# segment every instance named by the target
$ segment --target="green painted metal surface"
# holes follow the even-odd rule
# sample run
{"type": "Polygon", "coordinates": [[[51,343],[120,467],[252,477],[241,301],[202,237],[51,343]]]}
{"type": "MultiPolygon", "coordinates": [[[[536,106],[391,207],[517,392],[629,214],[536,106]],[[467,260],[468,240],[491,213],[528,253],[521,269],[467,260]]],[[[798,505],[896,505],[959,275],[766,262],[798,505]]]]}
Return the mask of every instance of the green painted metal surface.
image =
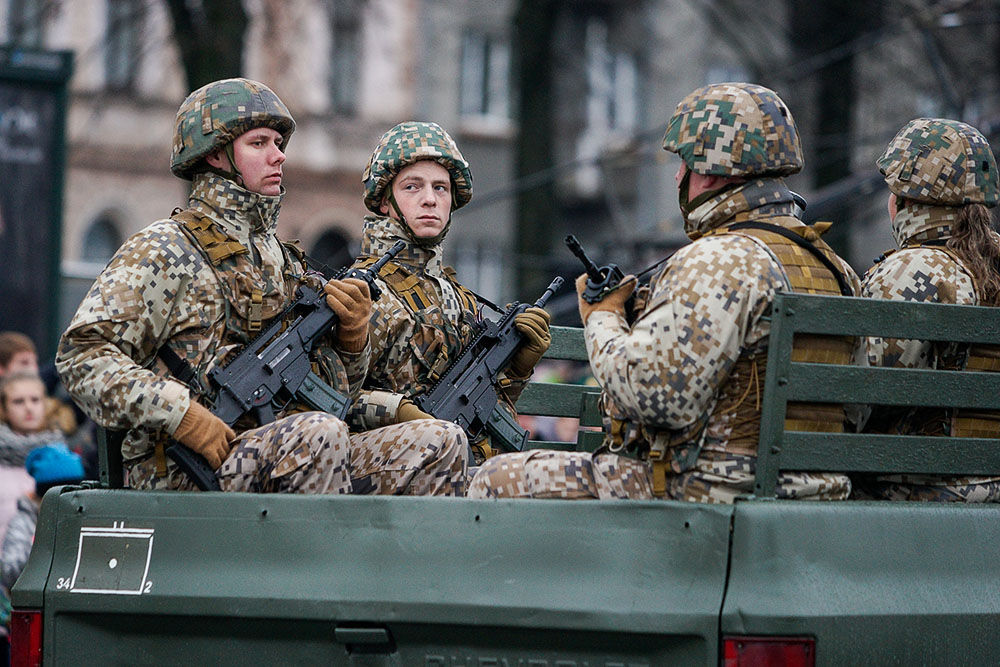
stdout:
{"type": "Polygon", "coordinates": [[[1000,314],[995,309],[975,306],[876,300],[851,297],[808,295],[787,293],[776,295],[772,312],[772,322],[776,323],[783,318],[797,319],[795,329],[804,333],[879,335],[891,337],[990,343],[1000,340],[1000,314]]]}
{"type": "Polygon", "coordinates": [[[919,503],[754,501],[737,503],[734,521],[731,573],[720,625],[724,634],[805,635],[816,637],[816,665],[994,665],[1000,655],[1000,562],[993,555],[1000,543],[1000,509],[993,505],[919,503]]]}
{"type": "Polygon", "coordinates": [[[552,339],[550,347],[544,357],[551,359],[565,359],[588,362],[582,328],[576,327],[552,326],[551,331],[552,339]]]}
{"type": "Polygon", "coordinates": [[[517,402],[518,412],[524,414],[551,416],[579,416],[581,412],[581,402],[586,394],[594,394],[598,393],[595,387],[591,386],[556,383],[546,383],[535,382],[527,384],[517,402]]]}
{"type": "Polygon", "coordinates": [[[1000,472],[1000,448],[994,439],[942,438],[791,432],[783,430],[788,402],[828,402],[1000,410],[1000,373],[855,367],[791,361],[792,342],[797,333],[819,333],[925,339],[961,342],[995,342],[1000,340],[1000,308],[905,302],[892,302],[853,298],[780,294],[774,300],[763,403],[755,491],[758,496],[773,497],[780,470],[803,470],[985,474],[1000,472]]]}
{"type": "Polygon", "coordinates": [[[141,664],[136,652],[158,663],[168,654],[179,663],[220,664],[281,658],[285,650],[309,663],[354,664],[344,638],[375,648],[386,661],[360,664],[437,664],[435,656],[455,656],[459,664],[503,664],[475,661],[508,659],[509,664],[555,664],[555,658],[601,664],[715,664],[718,616],[725,579],[731,507],[656,502],[480,501],[461,499],[206,494],[93,490],[46,496],[43,512],[56,523],[52,550],[32,554],[28,577],[16,587],[14,600],[18,608],[37,601],[43,572],[51,559],[44,595],[46,664],[141,664]],[[79,647],[97,645],[100,652],[81,652],[79,647]]]}

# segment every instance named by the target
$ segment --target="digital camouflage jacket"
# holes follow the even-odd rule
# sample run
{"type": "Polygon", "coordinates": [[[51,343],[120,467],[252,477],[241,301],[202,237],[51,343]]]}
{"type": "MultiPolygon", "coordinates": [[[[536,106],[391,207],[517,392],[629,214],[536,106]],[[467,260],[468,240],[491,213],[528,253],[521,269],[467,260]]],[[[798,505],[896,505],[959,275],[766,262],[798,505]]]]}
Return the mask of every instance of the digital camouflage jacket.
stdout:
{"type": "MultiPolygon", "coordinates": [[[[378,283],[383,293],[374,305],[370,331],[371,361],[367,382],[351,411],[352,426],[368,429],[395,423],[401,400],[426,390],[448,367],[474,335],[474,326],[481,316],[475,295],[458,282],[452,269],[443,265],[441,246],[421,247],[410,244],[379,273],[378,283]]],[[[389,217],[366,216],[361,250],[362,260],[380,256],[397,241],[408,240],[399,223],[389,217]]],[[[506,380],[501,382],[501,393],[511,410],[525,383],[506,380]]]]}
{"type": "MultiPolygon", "coordinates": [[[[213,394],[206,374],[245,344],[291,303],[302,280],[320,289],[323,278],[305,272],[302,263],[275,235],[282,195],[268,196],[252,193],[219,176],[205,172],[194,177],[187,218],[199,221],[200,231],[179,221],[185,214],[153,223],[127,240],[94,283],[61,339],[56,364],[65,386],[82,408],[100,425],[114,429],[130,429],[122,449],[126,462],[149,454],[157,440],[174,431],[190,405],[192,389],[172,377],[157,355],[161,346],[167,345],[196,371],[195,392],[204,394],[203,402],[210,406],[213,394]]],[[[359,389],[367,369],[368,349],[356,354],[336,352],[327,344],[314,353],[314,367],[333,388],[345,393],[359,389]]]]}
{"type": "MultiPolygon", "coordinates": [[[[721,402],[731,400],[725,391],[732,383],[737,364],[766,351],[771,303],[776,292],[792,290],[789,274],[769,245],[750,233],[727,229],[737,222],[755,221],[803,232],[790,192],[780,178],[758,178],[713,197],[691,212],[687,222],[694,241],[674,254],[651,283],[647,302],[631,327],[620,314],[595,310],[585,324],[585,335],[593,371],[604,392],[605,412],[622,423],[619,431],[626,447],[649,450],[668,461],[667,497],[710,502],[731,502],[735,494],[752,492],[758,431],[736,433],[741,427],[721,402]],[[670,488],[670,475],[678,488],[670,488]]],[[[851,486],[845,475],[819,474],[784,475],[779,481],[779,493],[785,497],[845,497],[851,486]]],[[[739,402],[752,407],[764,388],[764,367],[739,402]]],[[[834,256],[855,295],[860,281],[849,265],[834,256]]]]}
{"type": "MultiPolygon", "coordinates": [[[[960,212],[958,207],[922,204],[911,201],[897,212],[892,225],[893,236],[901,249],[889,253],[868,271],[863,280],[862,296],[879,299],[979,305],[975,282],[958,256],[944,245],[960,212]]],[[[936,499],[992,500],[1000,497],[1000,478],[911,475],[878,476],[878,482],[869,491],[881,496],[936,499]],[[906,488],[910,485],[918,485],[924,489],[906,488]]],[[[944,346],[929,341],[869,338],[867,350],[869,365],[909,368],[963,368],[967,362],[970,347],[951,344],[944,346]]],[[[954,421],[957,416],[938,409],[908,410],[874,407],[866,429],[871,432],[942,434],[988,437],[997,436],[962,431],[964,424],[954,421]]],[[[988,422],[997,423],[995,416],[988,422]]]]}

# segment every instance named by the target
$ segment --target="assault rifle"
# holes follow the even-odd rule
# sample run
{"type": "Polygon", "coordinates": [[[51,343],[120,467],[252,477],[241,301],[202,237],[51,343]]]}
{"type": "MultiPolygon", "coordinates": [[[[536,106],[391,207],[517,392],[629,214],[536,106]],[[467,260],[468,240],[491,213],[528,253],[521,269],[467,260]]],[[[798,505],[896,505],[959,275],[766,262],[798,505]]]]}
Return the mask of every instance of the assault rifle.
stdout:
{"type": "MultiPolygon", "coordinates": [[[[350,405],[350,399],[336,391],[312,371],[309,356],[316,342],[336,324],[337,316],[327,303],[323,292],[304,285],[297,290],[297,299],[269,326],[226,364],[209,372],[209,379],[218,392],[211,411],[230,427],[245,414],[252,413],[260,426],[275,421],[275,411],[283,408],[295,398],[313,409],[344,418],[350,405]]],[[[203,490],[220,490],[215,473],[202,456],[179,443],[173,441],[165,453],[203,490]]],[[[379,270],[406,246],[405,241],[399,241],[368,269],[342,270],[337,279],[356,278],[367,282],[373,302],[382,295],[374,280],[379,270]]]]}
{"type": "MultiPolygon", "coordinates": [[[[479,332],[433,386],[426,392],[413,397],[414,402],[420,409],[436,418],[458,423],[472,439],[481,435],[484,430],[491,436],[491,444],[507,451],[519,451],[523,449],[528,432],[520,426],[509,412],[498,406],[499,399],[495,385],[501,372],[508,367],[513,357],[524,341],[523,336],[515,327],[514,318],[528,309],[529,304],[515,303],[506,310],[499,321],[484,320],[479,332]]],[[[542,308],[562,284],[563,279],[557,276],[533,306],[542,308]]]]}

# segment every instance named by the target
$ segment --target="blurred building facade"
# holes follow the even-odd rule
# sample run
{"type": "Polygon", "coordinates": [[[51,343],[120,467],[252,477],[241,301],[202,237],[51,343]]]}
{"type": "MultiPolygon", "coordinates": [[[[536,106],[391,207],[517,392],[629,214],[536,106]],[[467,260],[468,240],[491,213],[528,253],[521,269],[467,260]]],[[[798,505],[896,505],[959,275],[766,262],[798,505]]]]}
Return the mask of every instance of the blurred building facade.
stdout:
{"type": "MultiPolygon", "coordinates": [[[[859,26],[840,43],[814,54],[796,31],[807,22],[810,3],[802,0],[555,0],[552,24],[552,166],[545,173],[517,176],[515,162],[519,133],[533,118],[518,119],[516,0],[243,0],[248,19],[242,75],[266,82],[282,97],[298,121],[285,166],[286,199],[282,209],[280,234],[301,240],[307,251],[336,267],[355,255],[363,219],[360,175],[380,134],[399,120],[435,120],[452,133],[471,164],[475,179],[475,201],[457,214],[446,245],[447,259],[474,289],[499,302],[532,296],[512,294],[518,267],[540,263],[562,272],[575,270],[561,238],[576,233],[598,259],[637,268],[684,241],[673,180],[677,159],[659,149],[665,122],[682,96],[701,84],[749,79],[775,88],[789,104],[801,127],[808,167],[789,184],[817,204],[819,216],[850,226],[847,254],[860,272],[869,266],[873,249],[891,246],[881,185],[873,178],[875,158],[900,126],[917,115],[951,115],[990,131],[999,126],[997,3],[990,1],[887,0],[876,4],[877,22],[859,26]],[[517,191],[541,182],[554,187],[556,207],[550,220],[535,221],[556,239],[543,257],[516,251],[517,191]],[[822,110],[838,100],[815,74],[847,58],[850,62],[851,120],[841,131],[831,132],[822,110]],[[849,167],[837,183],[820,183],[826,146],[846,147],[849,167]]],[[[186,201],[187,183],[170,175],[168,164],[174,114],[187,89],[166,0],[0,0],[0,40],[24,46],[75,51],[75,72],[71,84],[63,252],[67,318],[95,274],[125,238],[186,201]]]]}

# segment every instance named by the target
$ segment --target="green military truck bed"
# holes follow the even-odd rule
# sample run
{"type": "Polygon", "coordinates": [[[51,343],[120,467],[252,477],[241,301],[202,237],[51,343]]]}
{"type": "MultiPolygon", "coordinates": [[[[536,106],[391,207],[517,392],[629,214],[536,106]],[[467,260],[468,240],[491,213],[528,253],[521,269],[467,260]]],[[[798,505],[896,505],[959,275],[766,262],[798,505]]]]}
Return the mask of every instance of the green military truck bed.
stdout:
{"type": "MultiPolygon", "coordinates": [[[[992,309],[781,295],[774,305],[757,493],[731,506],[670,502],[473,501],[468,499],[298,496],[148,492],[65,486],[45,496],[31,559],[14,589],[15,653],[46,665],[274,664],[574,667],[661,665],[940,665],[992,663],[1000,656],[1000,568],[994,554],[1000,543],[1000,510],[997,506],[915,503],[782,501],[773,499],[773,483],[781,469],[971,473],[1000,472],[1000,454],[990,440],[790,433],[782,429],[786,401],[826,399],[1000,408],[998,374],[853,368],[791,363],[791,341],[797,331],[974,341],[1000,341],[1000,316],[992,309]]],[[[584,426],[595,421],[593,388],[533,384],[518,405],[534,414],[581,415],[584,426]]],[[[582,358],[580,330],[559,330],[551,356],[582,358]]],[[[577,444],[534,443],[540,446],[592,446],[593,434],[582,433],[577,444]]]]}

